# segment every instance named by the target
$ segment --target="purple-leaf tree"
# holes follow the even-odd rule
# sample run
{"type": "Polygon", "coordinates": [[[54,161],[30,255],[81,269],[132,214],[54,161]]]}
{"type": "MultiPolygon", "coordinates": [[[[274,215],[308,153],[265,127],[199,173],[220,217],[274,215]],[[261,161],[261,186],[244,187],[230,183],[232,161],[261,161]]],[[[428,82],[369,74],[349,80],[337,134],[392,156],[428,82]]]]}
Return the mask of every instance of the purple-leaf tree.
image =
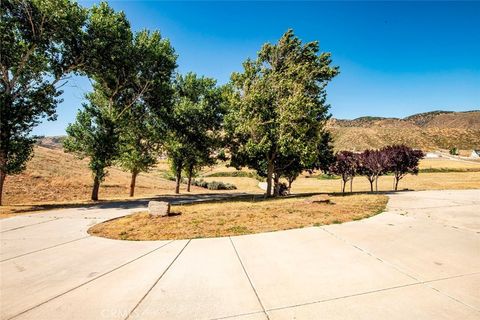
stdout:
{"type": "Polygon", "coordinates": [[[389,160],[388,171],[394,173],[394,190],[397,191],[399,182],[403,177],[409,173],[412,174],[418,174],[419,168],[418,169],[419,161],[425,156],[423,151],[413,149],[404,145],[394,145],[386,147],[381,150],[386,156],[389,160]]]}
{"type": "Polygon", "coordinates": [[[350,181],[350,192],[352,192],[352,185],[353,179],[357,172],[358,164],[358,157],[355,153],[348,151],[339,151],[335,156],[335,161],[330,165],[329,169],[330,173],[340,176],[342,180],[342,193],[346,192],[345,191],[345,186],[348,181],[350,181]]]}
{"type": "Polygon", "coordinates": [[[358,155],[358,173],[365,176],[369,182],[371,191],[372,192],[374,191],[373,186],[374,181],[375,183],[375,188],[378,192],[378,180],[379,176],[383,175],[388,171],[390,162],[387,154],[382,150],[365,150],[364,152],[358,155]]]}

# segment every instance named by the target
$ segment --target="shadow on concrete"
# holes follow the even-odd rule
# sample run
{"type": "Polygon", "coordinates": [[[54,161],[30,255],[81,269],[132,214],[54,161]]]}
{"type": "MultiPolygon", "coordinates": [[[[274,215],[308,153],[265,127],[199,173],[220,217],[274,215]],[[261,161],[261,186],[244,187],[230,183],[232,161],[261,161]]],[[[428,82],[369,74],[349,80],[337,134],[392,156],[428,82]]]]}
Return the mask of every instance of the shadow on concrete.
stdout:
{"type": "Polygon", "coordinates": [[[101,200],[93,202],[65,203],[53,204],[29,205],[9,206],[9,207],[14,209],[14,214],[62,209],[81,208],[86,210],[93,209],[127,209],[146,208],[149,201],[166,201],[175,204],[210,201],[215,201],[238,198],[241,197],[254,197],[256,194],[240,193],[208,193],[204,194],[198,194],[160,195],[146,198],[117,200],[101,200]]]}
{"type": "Polygon", "coordinates": [[[14,214],[18,214],[52,210],[60,209],[81,208],[85,210],[94,209],[129,209],[146,208],[149,201],[165,201],[174,204],[185,204],[199,202],[222,202],[241,201],[248,200],[252,201],[275,200],[290,198],[306,197],[324,194],[335,197],[342,196],[347,196],[363,194],[382,194],[386,195],[410,191],[414,190],[400,190],[398,191],[391,191],[367,192],[363,191],[359,192],[347,192],[343,193],[339,192],[321,192],[297,193],[285,196],[274,198],[265,198],[264,194],[244,193],[216,193],[194,194],[178,194],[160,195],[152,197],[136,199],[114,200],[101,200],[94,202],[71,203],[36,205],[29,205],[27,206],[19,205],[17,209],[16,206],[9,206],[14,208],[14,214]]]}

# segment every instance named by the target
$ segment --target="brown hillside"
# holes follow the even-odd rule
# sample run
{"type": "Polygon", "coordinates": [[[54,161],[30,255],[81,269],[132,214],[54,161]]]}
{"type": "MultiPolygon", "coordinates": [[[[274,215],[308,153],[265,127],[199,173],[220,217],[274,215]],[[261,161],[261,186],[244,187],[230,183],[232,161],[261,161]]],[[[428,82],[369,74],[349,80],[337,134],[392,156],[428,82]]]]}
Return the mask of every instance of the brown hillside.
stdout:
{"type": "Polygon", "coordinates": [[[441,114],[433,118],[425,124],[425,127],[432,128],[448,128],[471,129],[480,130],[480,112],[470,112],[468,113],[455,113],[441,114]]]}
{"type": "Polygon", "coordinates": [[[410,116],[403,119],[374,117],[363,117],[352,120],[345,120],[331,119],[328,125],[334,138],[334,145],[336,150],[363,150],[369,148],[378,148],[392,144],[405,144],[415,148],[426,150],[448,149],[455,147],[462,149],[478,149],[480,145],[480,111],[458,112],[435,111],[410,116]]]}
{"type": "MultiPolygon", "coordinates": [[[[89,199],[92,185],[92,179],[87,160],[80,160],[72,155],[64,152],[56,147],[47,147],[36,146],[34,156],[27,166],[27,170],[19,175],[7,176],[5,183],[4,196],[5,205],[20,203],[24,204],[82,201],[89,199]]],[[[168,169],[166,162],[162,162],[156,169],[147,174],[140,174],[137,179],[136,196],[150,196],[161,194],[173,193],[175,186],[174,182],[163,179],[161,174],[168,169]]],[[[114,167],[109,169],[109,174],[101,186],[99,195],[101,199],[128,198],[130,179],[130,174],[122,171],[118,168],[114,167]]],[[[199,192],[209,192],[205,188],[193,188],[199,192]]]]}

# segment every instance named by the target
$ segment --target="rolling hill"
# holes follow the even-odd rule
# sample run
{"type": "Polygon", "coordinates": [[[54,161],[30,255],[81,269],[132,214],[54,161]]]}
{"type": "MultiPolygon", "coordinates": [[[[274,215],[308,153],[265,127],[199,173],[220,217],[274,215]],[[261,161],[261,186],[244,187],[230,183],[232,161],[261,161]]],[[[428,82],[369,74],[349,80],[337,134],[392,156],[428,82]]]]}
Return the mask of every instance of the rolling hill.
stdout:
{"type": "Polygon", "coordinates": [[[404,144],[427,151],[443,149],[449,149],[455,146],[459,149],[468,150],[480,148],[480,110],[475,110],[464,112],[437,111],[415,114],[402,119],[396,118],[370,117],[361,117],[353,120],[333,119],[329,120],[328,127],[334,138],[334,145],[336,150],[352,150],[357,151],[369,148],[378,148],[392,144],[404,144]]]}

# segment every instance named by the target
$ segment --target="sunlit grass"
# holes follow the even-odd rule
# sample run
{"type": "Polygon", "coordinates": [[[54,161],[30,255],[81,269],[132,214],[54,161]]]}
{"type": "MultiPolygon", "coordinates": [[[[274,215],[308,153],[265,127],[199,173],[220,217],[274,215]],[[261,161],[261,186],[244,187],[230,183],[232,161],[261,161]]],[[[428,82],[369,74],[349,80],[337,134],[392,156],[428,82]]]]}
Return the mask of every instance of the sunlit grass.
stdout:
{"type": "Polygon", "coordinates": [[[154,217],[145,212],[132,215],[106,222],[93,227],[88,231],[94,235],[116,239],[133,240],[145,240],[178,239],[229,236],[271,231],[339,223],[366,218],[383,211],[387,202],[387,197],[383,195],[358,194],[343,196],[338,195],[331,197],[332,204],[315,203],[308,197],[271,199],[265,200],[261,198],[236,200],[184,205],[172,205],[172,210],[176,215],[168,217],[154,217]]]}

